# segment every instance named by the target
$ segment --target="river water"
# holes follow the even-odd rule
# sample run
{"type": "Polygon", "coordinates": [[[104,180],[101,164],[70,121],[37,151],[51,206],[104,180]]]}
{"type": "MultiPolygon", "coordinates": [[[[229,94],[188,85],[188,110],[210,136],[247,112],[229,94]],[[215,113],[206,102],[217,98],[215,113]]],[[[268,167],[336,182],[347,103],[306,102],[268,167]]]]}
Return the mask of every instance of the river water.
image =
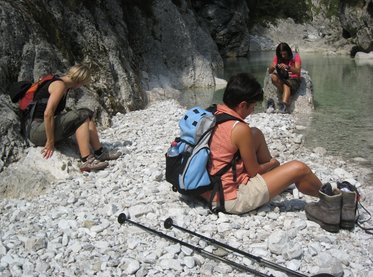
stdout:
{"type": "MultiPolygon", "coordinates": [[[[311,116],[311,121],[304,133],[305,141],[305,146],[311,149],[318,146],[324,147],[329,155],[340,156],[346,159],[361,158],[365,159],[364,165],[373,168],[373,64],[359,63],[349,57],[343,56],[325,56],[313,53],[300,53],[302,60],[302,68],[308,71],[312,81],[314,96],[315,110],[311,116]]],[[[259,52],[251,54],[249,58],[240,58],[225,60],[224,79],[228,80],[231,75],[241,72],[251,72],[263,84],[266,70],[272,59],[274,52],[259,52]]],[[[221,102],[223,89],[214,91],[204,90],[185,94],[181,100],[182,104],[189,107],[196,104],[203,106],[221,102]]]]}

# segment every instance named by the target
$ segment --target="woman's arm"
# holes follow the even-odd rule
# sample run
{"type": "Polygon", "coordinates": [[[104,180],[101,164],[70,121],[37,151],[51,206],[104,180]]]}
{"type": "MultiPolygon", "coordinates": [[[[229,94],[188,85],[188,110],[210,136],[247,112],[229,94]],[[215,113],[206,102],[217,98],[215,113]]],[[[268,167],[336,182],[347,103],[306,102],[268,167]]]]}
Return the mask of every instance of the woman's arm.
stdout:
{"type": "Polygon", "coordinates": [[[48,159],[53,155],[55,142],[54,139],[54,113],[66,90],[64,82],[59,80],[51,83],[49,89],[50,96],[47,103],[47,106],[44,112],[44,121],[46,133],[47,140],[44,148],[42,153],[44,158],[48,159]]]}
{"type": "Polygon", "coordinates": [[[295,62],[294,66],[288,66],[287,70],[293,73],[294,74],[295,74],[299,75],[301,72],[301,64],[299,62],[295,62]]]}
{"type": "Polygon", "coordinates": [[[232,131],[232,141],[238,148],[246,170],[250,177],[254,177],[257,173],[262,174],[271,170],[276,167],[280,165],[280,164],[276,159],[272,158],[268,161],[260,164],[256,153],[255,145],[253,140],[253,136],[249,125],[242,123],[238,123],[236,127],[232,131]]]}
{"type": "Polygon", "coordinates": [[[268,71],[268,73],[271,74],[275,71],[276,64],[273,64],[273,63],[269,66],[268,71]]]}
{"type": "Polygon", "coordinates": [[[271,74],[275,71],[276,66],[277,62],[277,58],[276,54],[273,58],[272,62],[268,69],[268,73],[271,74]]]}
{"type": "Polygon", "coordinates": [[[297,53],[296,52],[294,59],[294,66],[290,66],[288,67],[288,71],[290,71],[294,74],[300,75],[301,73],[301,59],[299,54],[297,53]]]}

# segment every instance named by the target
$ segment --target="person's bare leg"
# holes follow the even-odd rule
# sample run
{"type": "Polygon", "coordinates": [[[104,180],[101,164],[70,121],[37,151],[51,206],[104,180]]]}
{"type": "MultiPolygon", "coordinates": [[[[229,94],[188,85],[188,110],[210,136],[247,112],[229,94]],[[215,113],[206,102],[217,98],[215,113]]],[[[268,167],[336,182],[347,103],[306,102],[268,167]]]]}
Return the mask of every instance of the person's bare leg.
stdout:
{"type": "Polygon", "coordinates": [[[76,139],[79,149],[81,157],[86,157],[90,155],[91,154],[90,145],[89,126],[89,119],[87,119],[83,124],[79,126],[75,133],[76,139]]]}
{"type": "Polygon", "coordinates": [[[272,157],[269,150],[264,136],[261,130],[255,127],[250,128],[254,143],[254,147],[256,154],[257,158],[257,162],[260,164],[266,163],[270,161],[272,157]]]}
{"type": "Polygon", "coordinates": [[[270,199],[279,194],[291,184],[295,183],[300,192],[309,195],[318,197],[319,191],[322,184],[318,177],[313,173],[309,167],[302,162],[298,161],[292,161],[277,167],[270,171],[263,174],[262,176],[266,182],[268,187],[270,199]]]}
{"type": "Polygon", "coordinates": [[[283,83],[283,87],[282,102],[285,103],[287,105],[289,105],[290,101],[291,89],[288,85],[284,84],[283,83]]]}
{"type": "Polygon", "coordinates": [[[90,145],[92,146],[94,150],[98,150],[99,149],[103,146],[102,145],[100,142],[97,129],[95,123],[91,120],[89,120],[89,137],[90,145]]]}
{"type": "Polygon", "coordinates": [[[271,74],[271,78],[272,82],[276,87],[280,93],[283,93],[283,83],[280,78],[279,78],[277,74],[271,74]]]}

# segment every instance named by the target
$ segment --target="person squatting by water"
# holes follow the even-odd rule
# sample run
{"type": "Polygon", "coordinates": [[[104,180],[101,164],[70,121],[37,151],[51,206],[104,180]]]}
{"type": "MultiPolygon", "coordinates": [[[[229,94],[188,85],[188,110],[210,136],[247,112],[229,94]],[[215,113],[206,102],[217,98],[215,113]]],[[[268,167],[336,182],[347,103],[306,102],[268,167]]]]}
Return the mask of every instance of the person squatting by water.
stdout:
{"type": "Polygon", "coordinates": [[[30,130],[29,140],[37,146],[44,146],[42,154],[45,159],[52,157],[56,143],[62,141],[75,134],[81,158],[80,171],[102,170],[108,166],[107,160],[113,160],[119,158],[121,153],[103,148],[95,124],[92,119],[93,112],[87,108],[83,108],[67,112],[63,112],[65,108],[67,95],[69,91],[89,84],[91,77],[91,72],[89,67],[83,64],[73,65],[62,77],[57,76],[47,83],[36,92],[34,98],[37,102],[30,130]]]}
{"type": "Polygon", "coordinates": [[[300,86],[301,63],[301,59],[299,53],[293,53],[290,47],[287,43],[281,42],[276,48],[276,54],[273,59],[272,63],[269,67],[269,74],[271,74],[271,79],[273,84],[277,87],[278,91],[282,94],[282,100],[279,105],[279,109],[278,110],[282,113],[289,113],[290,96],[296,93],[300,86]]]}
{"type": "MultiPolygon", "coordinates": [[[[280,165],[279,161],[272,157],[269,150],[264,136],[261,130],[239,121],[228,121],[218,125],[212,135],[210,147],[211,151],[211,164],[208,172],[212,175],[232,160],[236,152],[239,151],[241,158],[236,165],[236,182],[231,169],[222,176],[222,182],[226,212],[234,214],[242,214],[255,209],[267,203],[274,197],[282,192],[290,185],[294,183],[301,193],[317,197],[322,184],[318,178],[307,165],[299,161],[291,161],[280,165]]],[[[226,113],[243,120],[254,111],[255,103],[263,100],[263,92],[260,84],[251,74],[241,73],[231,77],[224,92],[223,103],[217,106],[217,113],[226,113]]],[[[206,192],[202,196],[208,201],[211,192],[206,192]]],[[[213,206],[217,206],[218,196],[213,201],[213,206]]]]}

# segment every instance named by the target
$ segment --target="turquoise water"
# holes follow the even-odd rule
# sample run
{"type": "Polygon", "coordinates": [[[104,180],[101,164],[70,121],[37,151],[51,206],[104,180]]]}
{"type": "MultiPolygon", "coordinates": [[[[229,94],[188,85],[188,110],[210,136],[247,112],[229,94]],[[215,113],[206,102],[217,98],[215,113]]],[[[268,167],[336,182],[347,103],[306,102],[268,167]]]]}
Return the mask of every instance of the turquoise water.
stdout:
{"type": "MultiPolygon", "coordinates": [[[[313,85],[315,108],[309,127],[304,131],[305,137],[305,145],[311,149],[318,146],[324,147],[332,155],[340,156],[346,159],[361,157],[367,160],[369,167],[373,167],[373,64],[358,65],[351,57],[339,56],[323,56],[319,54],[301,53],[302,67],[309,72],[313,85]]],[[[231,75],[240,72],[251,72],[263,85],[266,69],[271,62],[274,52],[260,52],[251,54],[249,58],[230,59],[225,61],[224,79],[228,80],[231,75]]],[[[222,90],[213,92],[206,90],[184,95],[184,105],[190,106],[197,104],[204,106],[221,102],[222,90]]]]}

